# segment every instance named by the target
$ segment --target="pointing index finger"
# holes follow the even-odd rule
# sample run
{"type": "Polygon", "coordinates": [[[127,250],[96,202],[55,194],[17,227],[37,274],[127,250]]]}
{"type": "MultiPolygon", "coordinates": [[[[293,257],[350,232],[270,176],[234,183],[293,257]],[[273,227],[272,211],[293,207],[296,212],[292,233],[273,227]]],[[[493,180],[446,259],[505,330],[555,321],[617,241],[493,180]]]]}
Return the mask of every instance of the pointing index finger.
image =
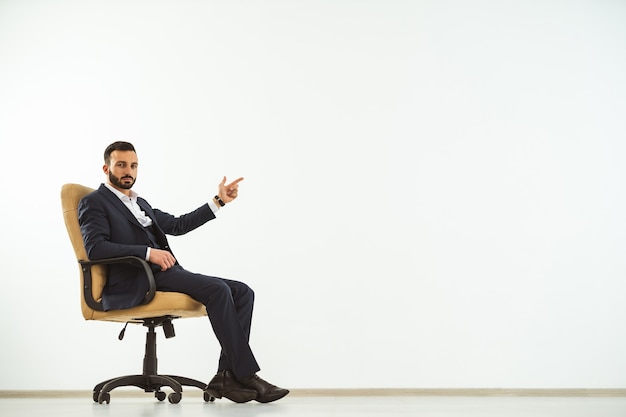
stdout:
{"type": "Polygon", "coordinates": [[[241,177],[228,184],[227,187],[231,187],[231,186],[235,185],[240,182],[245,178],[241,177]]]}

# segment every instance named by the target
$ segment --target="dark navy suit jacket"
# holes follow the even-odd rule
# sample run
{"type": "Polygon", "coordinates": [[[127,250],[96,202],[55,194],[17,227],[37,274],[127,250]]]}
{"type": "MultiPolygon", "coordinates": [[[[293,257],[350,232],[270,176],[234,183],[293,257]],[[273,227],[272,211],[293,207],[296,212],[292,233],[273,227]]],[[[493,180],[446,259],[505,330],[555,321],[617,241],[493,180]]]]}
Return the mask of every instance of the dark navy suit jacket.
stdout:
{"type": "MultiPolygon", "coordinates": [[[[84,197],[79,203],[78,212],[80,226],[87,254],[90,260],[124,256],[135,256],[145,260],[147,248],[152,245],[149,234],[136,218],[117,196],[102,184],[98,189],[84,197]]],[[[102,302],[105,310],[129,308],[140,304],[148,290],[148,283],[142,268],[122,264],[109,266],[107,283],[104,289],[102,302]]],[[[182,235],[215,218],[213,211],[206,204],[187,214],[178,217],[153,208],[143,199],[139,197],[137,203],[153,222],[152,230],[160,248],[171,251],[165,235],[182,235]]],[[[153,271],[161,271],[159,266],[151,264],[153,271]]]]}

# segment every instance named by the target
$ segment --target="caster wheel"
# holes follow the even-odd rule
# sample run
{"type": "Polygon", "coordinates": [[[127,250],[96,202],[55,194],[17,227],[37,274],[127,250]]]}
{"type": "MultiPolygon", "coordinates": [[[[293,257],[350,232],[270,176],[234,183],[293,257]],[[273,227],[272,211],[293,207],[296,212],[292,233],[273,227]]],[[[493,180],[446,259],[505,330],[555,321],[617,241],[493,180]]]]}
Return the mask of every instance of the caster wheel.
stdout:
{"type": "Polygon", "coordinates": [[[173,392],[168,395],[168,401],[172,404],[176,404],[180,402],[182,397],[183,396],[179,393],[173,392]]]}
{"type": "Polygon", "coordinates": [[[166,398],[166,393],[162,391],[156,391],[155,394],[155,398],[159,401],[164,401],[166,398]]]}
{"type": "Polygon", "coordinates": [[[94,402],[98,403],[99,401],[99,399],[100,391],[94,391],[92,397],[94,402]]]}
{"type": "Polygon", "coordinates": [[[106,392],[101,392],[99,395],[98,399],[98,403],[101,404],[105,402],[108,404],[110,403],[110,393],[106,392]]]}
{"type": "Polygon", "coordinates": [[[205,402],[213,402],[215,401],[215,397],[214,397],[210,394],[208,392],[204,391],[203,396],[205,402]]]}

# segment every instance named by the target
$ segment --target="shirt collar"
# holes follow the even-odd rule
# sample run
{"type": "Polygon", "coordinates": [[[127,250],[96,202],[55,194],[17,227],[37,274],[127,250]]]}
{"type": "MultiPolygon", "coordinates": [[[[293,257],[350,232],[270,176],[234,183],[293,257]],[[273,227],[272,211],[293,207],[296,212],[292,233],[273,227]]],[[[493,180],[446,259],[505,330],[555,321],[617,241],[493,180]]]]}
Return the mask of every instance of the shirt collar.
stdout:
{"type": "Polygon", "coordinates": [[[108,183],[104,183],[105,186],[117,196],[120,200],[125,201],[134,201],[136,202],[138,195],[139,194],[132,190],[130,190],[130,197],[125,194],[121,192],[108,183]]]}

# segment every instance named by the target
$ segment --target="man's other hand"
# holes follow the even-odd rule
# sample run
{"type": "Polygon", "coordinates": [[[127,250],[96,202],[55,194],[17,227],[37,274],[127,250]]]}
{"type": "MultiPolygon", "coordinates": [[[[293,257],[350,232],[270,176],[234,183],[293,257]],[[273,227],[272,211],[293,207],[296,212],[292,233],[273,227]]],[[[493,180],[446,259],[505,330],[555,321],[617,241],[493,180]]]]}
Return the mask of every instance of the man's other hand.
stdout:
{"type": "Polygon", "coordinates": [[[160,249],[152,248],[150,251],[149,261],[160,266],[162,271],[164,271],[170,268],[176,264],[176,260],[172,254],[168,251],[160,249]]]}

